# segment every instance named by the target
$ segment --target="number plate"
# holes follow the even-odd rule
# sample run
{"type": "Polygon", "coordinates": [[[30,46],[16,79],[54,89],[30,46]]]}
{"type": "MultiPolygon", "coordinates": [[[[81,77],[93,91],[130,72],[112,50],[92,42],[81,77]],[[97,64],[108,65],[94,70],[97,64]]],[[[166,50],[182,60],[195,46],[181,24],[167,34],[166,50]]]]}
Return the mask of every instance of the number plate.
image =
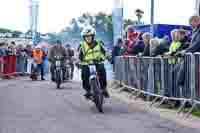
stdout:
{"type": "Polygon", "coordinates": [[[90,73],[92,73],[96,72],[96,66],[94,65],[89,65],[90,73]]]}
{"type": "Polygon", "coordinates": [[[56,61],[56,66],[61,66],[61,62],[60,61],[56,61]]]}

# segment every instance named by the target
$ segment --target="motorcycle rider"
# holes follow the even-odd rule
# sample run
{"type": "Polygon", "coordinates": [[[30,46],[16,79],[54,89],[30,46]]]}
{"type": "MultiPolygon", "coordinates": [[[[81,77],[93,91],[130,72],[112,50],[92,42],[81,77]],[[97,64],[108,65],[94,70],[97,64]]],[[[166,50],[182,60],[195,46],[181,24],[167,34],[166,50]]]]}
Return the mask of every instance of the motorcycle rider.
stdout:
{"type": "Polygon", "coordinates": [[[96,40],[95,38],[96,34],[96,30],[91,26],[88,26],[84,28],[81,34],[83,38],[84,41],[80,43],[80,45],[78,49],[79,53],[79,58],[81,62],[81,66],[82,74],[81,72],[82,84],[83,88],[86,92],[86,94],[84,96],[88,99],[90,98],[91,94],[89,79],[90,75],[88,64],[94,64],[94,60],[99,60],[99,62],[95,64],[96,66],[97,71],[99,75],[99,79],[101,88],[103,91],[104,96],[109,99],[109,95],[107,90],[107,86],[106,71],[104,65],[104,58],[106,54],[106,51],[102,43],[102,42],[96,40]]]}
{"type": "Polygon", "coordinates": [[[71,70],[70,79],[72,80],[73,79],[74,67],[74,63],[73,59],[74,55],[74,50],[72,49],[70,44],[68,43],[67,42],[66,47],[67,51],[69,55],[69,59],[70,63],[69,61],[71,70]]]}
{"type": "MultiPolygon", "coordinates": [[[[56,67],[55,64],[56,59],[55,61],[55,56],[62,56],[63,58],[62,62],[61,60],[61,65],[65,66],[64,65],[65,63],[65,59],[68,58],[68,54],[67,51],[63,45],[62,47],[62,44],[60,40],[57,40],[55,45],[50,48],[48,53],[48,57],[50,64],[51,80],[54,81],[55,81],[55,73],[54,71],[56,67]]],[[[67,80],[66,79],[65,75],[66,69],[64,66],[62,70],[63,72],[63,80],[67,80]]]]}

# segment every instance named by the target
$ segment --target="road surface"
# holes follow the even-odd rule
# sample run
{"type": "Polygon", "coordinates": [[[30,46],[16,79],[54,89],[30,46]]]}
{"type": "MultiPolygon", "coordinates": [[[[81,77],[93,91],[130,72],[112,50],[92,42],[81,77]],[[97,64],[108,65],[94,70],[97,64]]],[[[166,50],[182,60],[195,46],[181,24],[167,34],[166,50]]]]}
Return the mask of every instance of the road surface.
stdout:
{"type": "Polygon", "coordinates": [[[23,80],[7,80],[0,81],[0,133],[134,133],[200,133],[200,130],[183,127],[179,126],[173,122],[163,119],[158,116],[147,113],[140,110],[134,109],[130,107],[126,104],[114,98],[107,100],[104,109],[106,114],[99,114],[93,105],[93,104],[85,100],[82,96],[84,92],[81,88],[81,85],[79,81],[75,81],[63,85],[63,89],[59,90],[55,90],[55,85],[49,81],[39,82],[40,81],[33,82],[29,80],[25,79],[23,80]]]}

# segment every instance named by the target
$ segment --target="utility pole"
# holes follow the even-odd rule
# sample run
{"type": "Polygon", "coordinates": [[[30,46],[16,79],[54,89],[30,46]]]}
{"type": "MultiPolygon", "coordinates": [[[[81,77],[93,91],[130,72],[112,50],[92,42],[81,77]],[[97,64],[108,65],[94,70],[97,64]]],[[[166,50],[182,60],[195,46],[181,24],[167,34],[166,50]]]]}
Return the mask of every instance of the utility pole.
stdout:
{"type": "Polygon", "coordinates": [[[114,46],[117,42],[118,37],[119,38],[123,38],[123,33],[124,21],[123,12],[124,0],[114,0],[114,6],[112,14],[113,28],[113,38],[114,46]]]}
{"type": "Polygon", "coordinates": [[[154,7],[155,5],[154,0],[151,0],[151,24],[150,31],[152,35],[153,37],[154,35],[154,7]]]}
{"type": "Polygon", "coordinates": [[[38,19],[39,2],[38,0],[29,0],[30,6],[29,5],[30,13],[30,27],[29,27],[31,31],[32,35],[32,38],[33,46],[34,48],[37,44],[37,33],[38,19]]]}
{"type": "Polygon", "coordinates": [[[200,0],[195,0],[195,15],[200,15],[200,0]]]}

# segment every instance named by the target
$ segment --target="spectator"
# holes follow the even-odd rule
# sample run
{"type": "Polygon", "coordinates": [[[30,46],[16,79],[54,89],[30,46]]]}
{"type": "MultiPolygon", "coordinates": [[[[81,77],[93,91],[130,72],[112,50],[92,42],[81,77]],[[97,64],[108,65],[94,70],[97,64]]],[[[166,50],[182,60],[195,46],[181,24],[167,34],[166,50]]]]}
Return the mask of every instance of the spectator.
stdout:
{"type": "Polygon", "coordinates": [[[156,49],[159,45],[160,47],[160,43],[158,38],[154,38],[150,40],[150,56],[158,56],[156,55],[155,54],[155,53],[157,49],[156,49]]]}
{"type": "Polygon", "coordinates": [[[15,46],[14,47],[16,46],[16,43],[13,41],[10,43],[15,46]]]}
{"type": "Polygon", "coordinates": [[[134,55],[136,55],[143,52],[145,47],[145,46],[142,36],[144,33],[140,33],[140,34],[136,43],[134,47],[133,46],[133,51],[134,55]]]}
{"type": "Polygon", "coordinates": [[[180,43],[181,37],[180,30],[179,30],[174,31],[176,32],[172,31],[172,36],[173,40],[170,46],[169,51],[169,52],[164,55],[168,56],[173,56],[174,55],[181,50],[181,44],[182,46],[181,41],[180,43]]]}
{"type": "Polygon", "coordinates": [[[114,47],[112,53],[113,56],[119,56],[119,52],[121,48],[121,47],[123,44],[123,42],[121,38],[119,38],[116,45],[114,47]]]}
{"type": "Polygon", "coordinates": [[[25,60],[25,71],[29,74],[31,74],[31,68],[32,62],[31,58],[32,54],[32,45],[28,44],[26,44],[24,50],[26,59],[25,60]]]}
{"type": "Polygon", "coordinates": [[[125,41],[121,46],[119,53],[120,56],[125,55],[127,55],[125,53],[127,50],[129,42],[130,41],[126,40],[125,41]]]}
{"type": "Polygon", "coordinates": [[[25,56],[26,55],[24,45],[23,44],[20,44],[16,45],[16,52],[17,56],[25,56]]]}
{"type": "Polygon", "coordinates": [[[32,45],[28,44],[27,43],[24,49],[25,53],[26,53],[27,57],[31,57],[32,49],[32,45]]]}
{"type": "Polygon", "coordinates": [[[150,41],[152,37],[153,36],[149,33],[147,32],[142,35],[142,36],[145,46],[144,50],[142,54],[142,56],[150,56],[150,41]]]}
{"type": "Polygon", "coordinates": [[[11,56],[14,55],[16,55],[16,52],[15,45],[12,44],[12,42],[9,46],[8,44],[7,54],[11,56]]]}
{"type": "Polygon", "coordinates": [[[17,65],[16,69],[17,67],[17,72],[24,73],[25,71],[24,67],[25,69],[26,60],[26,56],[27,56],[25,51],[24,46],[23,44],[18,44],[17,46],[16,44],[16,49],[17,53],[16,51],[17,59],[17,65]]]}
{"type": "MultiPolygon", "coordinates": [[[[200,52],[200,17],[198,16],[192,16],[189,21],[189,22],[193,29],[193,33],[191,43],[189,47],[185,50],[182,51],[177,54],[177,55],[179,54],[184,55],[186,53],[191,53],[200,52]]],[[[184,85],[185,77],[185,72],[184,74],[185,70],[184,72],[185,69],[184,62],[182,62],[178,77],[178,82],[177,80],[178,85],[182,86],[184,85]]]]}
{"type": "Polygon", "coordinates": [[[165,46],[168,50],[170,46],[169,37],[168,36],[164,36],[161,42],[160,42],[162,46],[165,46]]]}
{"type": "Polygon", "coordinates": [[[114,59],[116,56],[120,56],[120,51],[121,47],[123,44],[123,42],[121,38],[119,38],[117,42],[116,47],[115,45],[112,51],[112,59],[111,63],[114,64],[114,59]]]}
{"type": "Polygon", "coordinates": [[[178,30],[179,29],[175,29],[171,31],[171,36],[173,42],[175,39],[175,35],[178,30]]]}
{"type": "Polygon", "coordinates": [[[5,43],[1,42],[0,45],[0,57],[3,56],[5,56],[6,55],[4,45],[5,47],[5,43]]]}
{"type": "Polygon", "coordinates": [[[180,40],[181,46],[181,50],[184,50],[189,47],[190,41],[188,36],[187,35],[185,30],[181,29],[180,32],[180,40]]]}
{"type": "Polygon", "coordinates": [[[160,41],[160,45],[155,48],[155,49],[151,54],[152,57],[156,57],[157,56],[162,55],[167,52],[169,51],[169,45],[170,45],[168,36],[166,36],[160,41]]]}
{"type": "Polygon", "coordinates": [[[127,38],[131,41],[133,41],[137,39],[139,35],[139,33],[137,32],[135,32],[135,30],[133,26],[131,25],[127,27],[127,38]]]}
{"type": "Polygon", "coordinates": [[[127,33],[128,41],[128,45],[126,50],[124,54],[125,55],[134,55],[135,54],[134,51],[133,47],[134,47],[138,38],[139,34],[140,33],[135,32],[135,30],[133,26],[128,26],[127,31],[128,35],[127,33]]]}

